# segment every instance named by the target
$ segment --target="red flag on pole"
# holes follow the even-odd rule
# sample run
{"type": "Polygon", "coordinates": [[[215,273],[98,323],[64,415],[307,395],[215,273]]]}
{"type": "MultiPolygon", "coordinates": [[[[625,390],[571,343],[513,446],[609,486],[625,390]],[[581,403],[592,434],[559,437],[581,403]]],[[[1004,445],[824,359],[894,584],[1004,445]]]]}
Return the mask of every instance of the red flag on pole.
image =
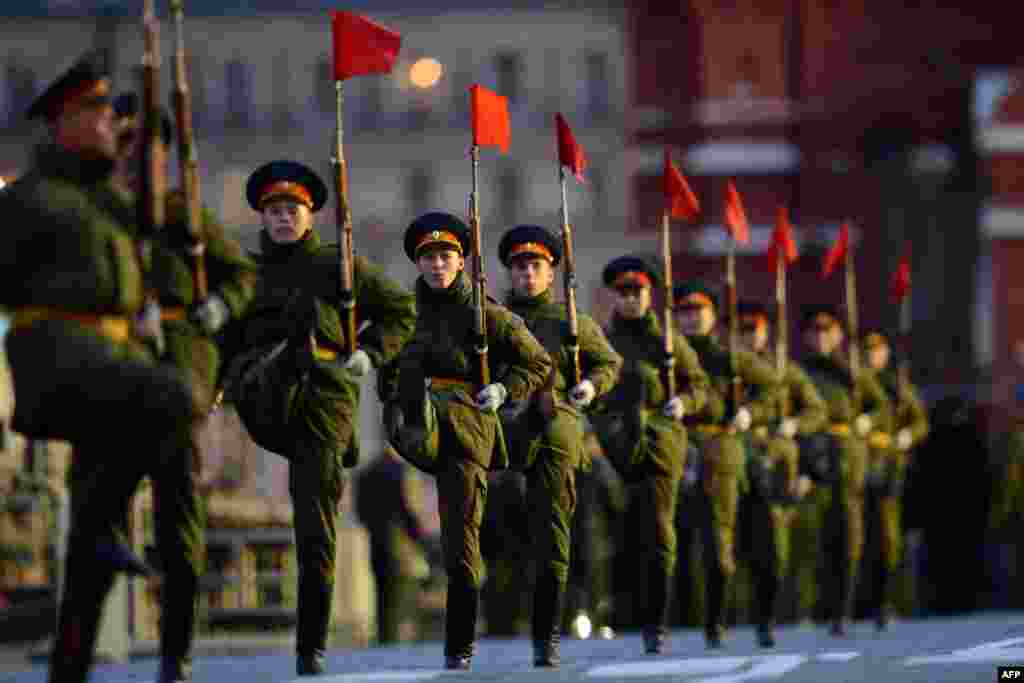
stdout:
{"type": "Polygon", "coordinates": [[[401,44],[401,35],[369,20],[346,11],[335,11],[331,13],[334,55],[334,80],[344,80],[352,76],[390,72],[396,60],[401,44]]]}
{"type": "Polygon", "coordinates": [[[848,223],[844,221],[841,227],[839,235],[835,243],[831,246],[824,259],[821,275],[821,279],[828,279],[837,266],[845,257],[849,247],[849,230],[848,223]]]}
{"type": "Polygon", "coordinates": [[[739,194],[732,180],[727,183],[724,209],[725,223],[733,239],[738,243],[745,244],[749,243],[749,226],[739,194]]]}
{"type": "Polygon", "coordinates": [[[788,209],[781,205],[778,209],[776,222],[768,252],[769,261],[773,269],[776,265],[779,259],[783,259],[783,265],[788,266],[797,260],[797,249],[792,233],[792,228],[789,218],[788,209]]]}
{"type": "Polygon", "coordinates": [[[584,182],[583,171],[587,164],[587,160],[584,152],[575,139],[570,128],[561,113],[556,113],[556,121],[558,152],[560,164],[569,168],[573,173],[579,182],[584,182]]]}
{"type": "Polygon", "coordinates": [[[477,84],[470,86],[471,114],[473,133],[473,144],[479,146],[497,145],[503,152],[507,152],[510,142],[510,121],[507,98],[496,94],[477,84]]]}
{"type": "Polygon", "coordinates": [[[890,285],[890,294],[894,303],[900,303],[909,292],[911,284],[910,242],[907,242],[904,252],[893,275],[890,285]]]}
{"type": "Polygon", "coordinates": [[[667,208],[672,217],[692,220],[701,212],[698,200],[684,177],[672,161],[667,147],[665,153],[665,164],[663,176],[663,190],[667,204],[667,208]]]}

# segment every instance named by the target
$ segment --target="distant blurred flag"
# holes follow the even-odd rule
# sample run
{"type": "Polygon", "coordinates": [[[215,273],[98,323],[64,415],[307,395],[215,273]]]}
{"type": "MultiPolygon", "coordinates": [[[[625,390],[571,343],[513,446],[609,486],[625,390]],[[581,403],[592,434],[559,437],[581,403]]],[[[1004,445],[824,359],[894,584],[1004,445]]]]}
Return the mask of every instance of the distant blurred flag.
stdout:
{"type": "Polygon", "coordinates": [[[787,207],[779,206],[777,213],[776,224],[772,234],[771,241],[768,252],[769,265],[774,270],[781,258],[784,268],[794,263],[798,256],[792,228],[787,207]]]}
{"type": "Polygon", "coordinates": [[[584,182],[583,171],[588,163],[583,149],[577,142],[568,124],[560,112],[555,114],[559,161],[561,165],[569,168],[580,183],[584,182]]]}
{"type": "Polygon", "coordinates": [[[740,196],[733,181],[729,180],[726,187],[724,213],[726,225],[733,239],[739,244],[748,244],[750,240],[750,229],[740,196]]]}
{"type": "Polygon", "coordinates": [[[911,244],[907,241],[904,252],[897,266],[890,283],[890,295],[894,303],[899,303],[906,297],[910,290],[911,284],[911,269],[910,258],[911,244]]]}
{"type": "Polygon", "coordinates": [[[663,191],[665,197],[667,210],[672,217],[691,220],[700,214],[699,201],[683,175],[675,165],[671,158],[672,157],[667,147],[664,154],[663,191]]]}
{"type": "Polygon", "coordinates": [[[401,44],[401,35],[358,15],[345,11],[331,11],[334,55],[334,80],[344,80],[353,76],[390,72],[397,58],[401,44]]]}
{"type": "Polygon", "coordinates": [[[840,229],[839,235],[836,241],[830,248],[826,254],[824,260],[821,275],[821,279],[828,279],[835,269],[845,258],[849,248],[849,229],[848,222],[844,221],[840,229]]]}
{"type": "Polygon", "coordinates": [[[510,119],[507,98],[499,95],[475,83],[469,90],[470,94],[471,114],[473,133],[473,145],[478,146],[498,146],[502,152],[507,152],[510,142],[510,119]]]}

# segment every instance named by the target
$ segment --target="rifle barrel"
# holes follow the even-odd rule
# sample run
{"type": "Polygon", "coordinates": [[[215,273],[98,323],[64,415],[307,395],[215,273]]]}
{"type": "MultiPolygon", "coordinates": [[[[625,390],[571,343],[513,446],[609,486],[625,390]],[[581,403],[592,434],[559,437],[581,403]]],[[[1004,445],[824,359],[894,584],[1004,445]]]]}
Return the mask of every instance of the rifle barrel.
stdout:
{"type": "Polygon", "coordinates": [[[478,358],[478,380],[481,388],[490,384],[490,377],[486,328],[486,293],[484,268],[482,256],[482,239],[480,223],[478,174],[479,170],[479,146],[474,144],[471,151],[472,165],[472,188],[470,218],[473,246],[473,257],[474,300],[476,319],[476,332],[477,342],[476,351],[478,358]]]}
{"type": "Polygon", "coordinates": [[[670,221],[669,210],[664,210],[662,216],[662,241],[663,267],[665,275],[664,302],[664,377],[668,399],[674,397],[676,393],[676,388],[674,365],[675,361],[674,352],[673,297],[673,278],[670,231],[670,221]]]}
{"type": "Polygon", "coordinates": [[[337,200],[336,220],[337,236],[339,247],[339,280],[340,286],[339,299],[342,310],[342,321],[346,354],[351,355],[357,350],[356,304],[354,294],[352,218],[348,195],[347,163],[344,155],[343,140],[343,81],[335,80],[336,99],[335,153],[332,162],[335,173],[335,185],[337,200]]]}
{"type": "Polygon", "coordinates": [[[570,353],[571,357],[574,387],[582,381],[582,370],[580,362],[579,333],[579,328],[576,297],[576,278],[572,231],[568,216],[568,209],[566,187],[566,179],[564,166],[559,161],[559,177],[561,193],[561,203],[564,274],[564,290],[566,301],[569,329],[565,344],[570,353]]]}

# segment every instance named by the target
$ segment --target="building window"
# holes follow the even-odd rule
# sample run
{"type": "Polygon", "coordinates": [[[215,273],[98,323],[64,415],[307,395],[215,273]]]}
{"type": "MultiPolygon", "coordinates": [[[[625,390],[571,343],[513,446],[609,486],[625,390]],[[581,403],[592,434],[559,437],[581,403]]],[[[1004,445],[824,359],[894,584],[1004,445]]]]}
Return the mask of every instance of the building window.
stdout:
{"type": "Polygon", "coordinates": [[[248,125],[250,119],[251,99],[251,79],[248,67],[239,59],[233,59],[225,64],[225,81],[227,101],[226,105],[227,113],[225,123],[230,127],[244,127],[248,125]]]}
{"type": "Polygon", "coordinates": [[[412,169],[405,178],[405,198],[411,215],[421,215],[428,211],[433,199],[434,179],[425,167],[420,166],[412,169]]]}
{"type": "Polygon", "coordinates": [[[594,122],[606,122],[610,117],[611,111],[609,77],[608,56],[604,53],[590,53],[586,56],[584,81],[585,87],[584,104],[587,117],[594,122]]]}
{"type": "Polygon", "coordinates": [[[494,66],[497,83],[497,94],[507,97],[510,105],[518,105],[523,103],[523,61],[519,52],[506,52],[495,55],[494,66]]]}
{"type": "Polygon", "coordinates": [[[36,77],[33,71],[17,60],[13,60],[8,63],[5,74],[7,107],[7,118],[12,125],[23,120],[27,110],[31,105],[36,95],[37,88],[36,77]]]}
{"type": "Polygon", "coordinates": [[[506,167],[500,174],[498,180],[499,210],[502,223],[511,224],[516,221],[522,199],[522,186],[521,175],[518,169],[513,167],[506,167]]]}

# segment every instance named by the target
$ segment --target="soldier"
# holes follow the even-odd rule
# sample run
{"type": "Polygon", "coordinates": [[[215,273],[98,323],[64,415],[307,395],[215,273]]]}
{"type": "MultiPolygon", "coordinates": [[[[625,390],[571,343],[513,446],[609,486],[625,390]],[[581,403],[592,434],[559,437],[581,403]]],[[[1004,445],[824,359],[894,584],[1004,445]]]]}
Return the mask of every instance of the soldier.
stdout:
{"type": "MultiPolygon", "coordinates": [[[[203,302],[195,298],[190,252],[193,242],[187,230],[185,198],[180,190],[167,194],[167,219],[152,252],[152,279],[159,296],[168,363],[189,372],[208,394],[214,394],[221,356],[214,337],[230,319],[240,317],[254,294],[256,267],[234,239],[229,239],[210,211],[203,211],[201,229],[210,294],[203,302]]],[[[160,593],[162,609],[160,682],[190,680],[191,665],[189,653],[194,635],[199,579],[203,572],[205,517],[197,485],[201,467],[198,434],[195,430],[180,441],[165,441],[164,448],[184,454],[161,459],[173,465],[152,471],[156,543],[165,577],[160,593]]],[[[114,100],[119,156],[113,181],[129,195],[139,191],[138,160],[141,139],[137,96],[127,92],[114,100]]],[[[168,116],[163,115],[162,144],[167,147],[173,130],[168,116]]]]}
{"type": "MultiPolygon", "coordinates": [[[[747,462],[751,487],[744,506],[746,521],[745,528],[750,557],[753,566],[757,601],[758,643],[766,648],[774,646],[773,625],[776,619],[780,586],[787,574],[790,556],[790,521],[794,512],[793,504],[802,499],[811,488],[810,478],[798,473],[799,453],[795,439],[797,435],[805,436],[820,430],[825,424],[827,407],[806,373],[795,363],[787,359],[779,399],[782,409],[772,430],[766,424],[752,429],[750,441],[752,458],[747,462]]],[[[769,346],[770,326],[774,321],[767,307],[755,302],[740,301],[737,306],[741,345],[746,351],[756,354],[765,364],[774,364],[775,358],[769,346]]]]}
{"type": "Polygon", "coordinates": [[[844,340],[844,329],[834,308],[828,305],[809,306],[804,311],[802,325],[804,340],[810,351],[802,365],[828,406],[828,424],[825,431],[805,440],[804,456],[810,460],[809,466],[831,489],[831,498],[825,514],[822,547],[832,585],[827,588],[827,609],[833,636],[845,636],[847,622],[851,615],[853,593],[863,542],[863,502],[867,457],[867,438],[872,430],[887,430],[891,419],[889,401],[873,372],[863,370],[854,378],[848,365],[839,355],[844,340]]]}
{"type": "Polygon", "coordinates": [[[487,499],[488,469],[507,467],[505,443],[496,411],[507,400],[526,401],[551,373],[551,359],[520,318],[490,299],[485,302],[486,340],[493,381],[484,387],[476,386],[477,341],[473,284],[464,272],[464,258],[472,244],[468,226],[452,214],[433,212],[418,217],[405,231],[404,250],[421,274],[416,283],[417,317],[415,334],[396,362],[397,380],[380,388],[389,405],[385,417],[390,441],[403,456],[436,475],[448,585],[446,613],[445,664],[447,669],[469,670],[474,647],[482,569],[479,534],[487,499]]]}
{"type": "Polygon", "coordinates": [[[877,378],[888,396],[892,409],[892,425],[894,438],[885,432],[874,432],[869,440],[871,447],[871,468],[868,474],[865,500],[866,528],[866,550],[873,555],[867,566],[873,566],[873,573],[869,578],[870,611],[874,616],[877,630],[884,630],[888,623],[887,590],[890,576],[900,564],[902,541],[901,507],[905,471],[911,450],[928,436],[929,426],[927,414],[915,388],[907,379],[902,382],[899,371],[890,364],[890,345],[888,336],[882,330],[869,330],[864,337],[867,365],[877,373],[877,378]]]}
{"type": "Polygon", "coordinates": [[[390,446],[386,446],[380,456],[358,475],[355,488],[357,513],[369,532],[372,569],[375,577],[377,601],[378,645],[394,644],[401,639],[402,627],[414,617],[413,607],[421,581],[429,576],[430,565],[440,554],[439,540],[425,529],[420,519],[421,495],[420,477],[390,446]]]}
{"type": "Polygon", "coordinates": [[[643,526],[630,532],[630,539],[645,555],[637,566],[641,574],[634,586],[647,586],[646,607],[642,618],[645,653],[660,654],[664,648],[676,556],[675,511],[680,480],[685,463],[687,432],[681,421],[684,415],[697,413],[704,407],[710,382],[690,344],[673,330],[666,331],[674,337],[674,363],[670,366],[675,374],[676,394],[669,397],[662,373],[666,361],[662,327],[651,308],[652,289],[660,279],[655,270],[639,257],[623,256],[605,265],[602,282],[616,293],[613,316],[607,332],[609,341],[625,360],[619,383],[593,420],[605,450],[631,487],[630,505],[643,526]]]}
{"type": "MultiPolygon", "coordinates": [[[[713,334],[717,321],[717,295],[705,284],[695,279],[674,288],[674,304],[679,327],[696,352],[702,366],[710,377],[712,386],[703,410],[688,416],[688,424],[693,426],[694,442],[702,454],[701,487],[697,495],[701,509],[705,581],[705,635],[708,648],[721,648],[724,631],[723,622],[730,582],[736,571],[735,538],[741,488],[745,488],[746,455],[742,435],[752,427],[767,426],[775,417],[778,404],[778,382],[772,367],[748,351],[737,351],[733,369],[728,350],[718,343],[713,334]],[[727,414],[734,371],[742,383],[743,393],[740,406],[732,406],[733,416],[727,414]]],[[[759,640],[763,646],[771,638],[770,623],[762,622],[759,626],[759,640]]]]}
{"type": "Polygon", "coordinates": [[[33,167],[0,194],[0,206],[9,225],[0,238],[0,260],[6,283],[0,305],[11,311],[12,321],[6,344],[17,399],[13,427],[30,438],[70,440],[75,464],[70,483],[72,512],[63,587],[49,673],[50,681],[86,681],[90,669],[102,607],[118,569],[147,574],[148,568],[113,539],[127,505],[142,477],[156,467],[185,468],[183,454],[162,449],[163,442],[190,434],[210,405],[201,387],[171,367],[155,365],[150,348],[139,340],[156,341],[162,335],[158,307],[143,308],[145,287],[135,242],[133,208],[114,191],[110,182],[117,152],[109,90],[108,54],[97,50],[84,56],[45,90],[29,109],[28,118],[44,117],[50,127],[50,140],[36,149],[33,167]],[[130,445],[111,437],[111,419],[130,427],[135,437],[130,445]]]}
{"type": "Polygon", "coordinates": [[[274,161],[258,168],[246,182],[247,202],[261,215],[260,253],[255,257],[261,272],[255,297],[244,318],[227,329],[225,349],[237,358],[227,376],[226,396],[234,402],[247,429],[259,445],[289,460],[289,490],[293,505],[298,567],[297,674],[314,675],[325,672],[324,657],[335,581],[337,509],[347,480],[345,469],[357,464],[359,379],[373,368],[389,362],[407,341],[414,327],[415,309],[412,295],[382,273],[381,269],[360,256],[354,260],[354,275],[357,309],[361,321],[369,323],[358,336],[359,349],[349,357],[343,354],[345,340],[340,319],[338,246],[321,244],[313,218],[326,202],[327,187],[311,169],[294,161],[274,161]]]}
{"type": "Polygon", "coordinates": [[[519,416],[506,421],[512,461],[526,471],[529,526],[537,572],[533,596],[532,633],[535,666],[552,667],[559,665],[559,636],[570,559],[571,527],[577,498],[575,473],[584,459],[583,410],[614,387],[624,361],[610,346],[601,328],[588,315],[579,313],[578,356],[581,380],[575,383],[573,354],[568,345],[569,322],[566,304],[555,302],[553,288],[556,270],[562,258],[560,241],[542,226],[519,225],[506,232],[499,244],[499,260],[510,271],[512,286],[506,301],[510,310],[524,319],[527,326],[556,363],[542,390],[534,394],[528,406],[518,407],[519,416]]]}

